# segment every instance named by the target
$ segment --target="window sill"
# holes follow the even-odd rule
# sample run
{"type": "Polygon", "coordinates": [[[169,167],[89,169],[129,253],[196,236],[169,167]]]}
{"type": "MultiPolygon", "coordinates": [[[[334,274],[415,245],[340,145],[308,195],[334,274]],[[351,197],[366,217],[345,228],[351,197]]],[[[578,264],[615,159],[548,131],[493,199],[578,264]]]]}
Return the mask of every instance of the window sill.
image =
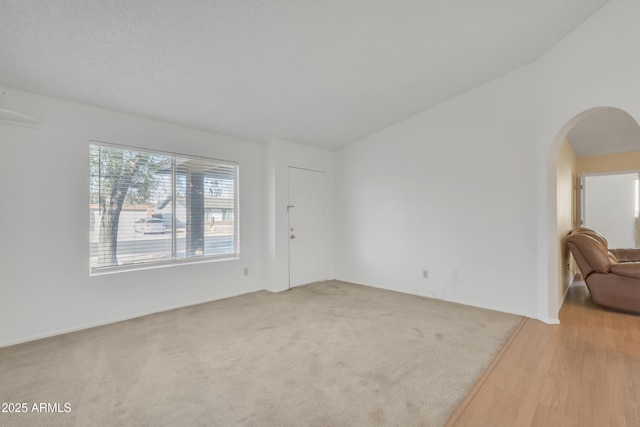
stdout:
{"type": "Polygon", "coordinates": [[[239,254],[231,254],[227,256],[208,256],[195,258],[172,260],[144,263],[103,267],[90,268],[90,276],[98,276],[126,272],[161,268],[186,265],[237,260],[239,259],[239,254]]]}

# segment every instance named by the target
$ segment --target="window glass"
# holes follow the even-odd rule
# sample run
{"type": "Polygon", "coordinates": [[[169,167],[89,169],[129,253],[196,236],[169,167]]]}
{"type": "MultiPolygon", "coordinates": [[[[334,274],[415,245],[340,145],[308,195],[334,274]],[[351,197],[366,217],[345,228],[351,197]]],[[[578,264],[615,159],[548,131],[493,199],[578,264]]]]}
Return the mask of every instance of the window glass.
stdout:
{"type": "Polygon", "coordinates": [[[145,266],[163,265],[194,260],[230,258],[238,256],[237,233],[237,164],[218,160],[172,154],[104,144],[90,143],[90,266],[92,274],[145,266]]]}

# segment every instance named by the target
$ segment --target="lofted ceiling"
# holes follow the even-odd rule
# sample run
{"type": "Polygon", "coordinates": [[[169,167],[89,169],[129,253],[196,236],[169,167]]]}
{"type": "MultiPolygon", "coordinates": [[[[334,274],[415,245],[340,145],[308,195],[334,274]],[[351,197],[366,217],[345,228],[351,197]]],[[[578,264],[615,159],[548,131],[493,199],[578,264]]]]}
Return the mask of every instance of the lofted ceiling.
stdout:
{"type": "Polygon", "coordinates": [[[217,0],[207,1],[185,0],[0,0],[0,85],[158,119],[256,141],[278,138],[333,149],[357,140],[531,62],[563,38],[608,1],[604,0],[327,0],[217,0]]]}

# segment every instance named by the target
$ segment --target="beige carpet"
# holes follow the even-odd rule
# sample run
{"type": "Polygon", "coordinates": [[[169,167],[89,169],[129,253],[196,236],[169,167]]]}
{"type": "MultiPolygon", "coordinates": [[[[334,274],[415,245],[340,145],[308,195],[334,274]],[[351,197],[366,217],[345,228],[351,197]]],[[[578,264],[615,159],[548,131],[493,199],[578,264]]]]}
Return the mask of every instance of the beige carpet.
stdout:
{"type": "Polygon", "coordinates": [[[92,329],[0,349],[0,402],[27,403],[28,413],[0,413],[0,425],[5,426],[443,426],[520,321],[520,317],[331,280],[276,294],[264,291],[149,316],[92,329]],[[34,403],[50,403],[49,409],[62,411],[53,413],[32,412],[34,403]]]}

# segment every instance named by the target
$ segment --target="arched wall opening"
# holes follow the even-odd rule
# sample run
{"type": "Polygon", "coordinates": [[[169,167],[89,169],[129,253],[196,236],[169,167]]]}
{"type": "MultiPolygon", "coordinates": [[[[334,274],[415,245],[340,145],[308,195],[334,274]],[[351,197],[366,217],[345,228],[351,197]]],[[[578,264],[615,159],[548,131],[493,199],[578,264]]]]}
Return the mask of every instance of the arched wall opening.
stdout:
{"type": "MultiPolygon", "coordinates": [[[[556,134],[549,149],[547,160],[547,191],[548,203],[546,239],[547,245],[547,270],[548,274],[546,294],[547,308],[550,322],[558,324],[558,314],[566,294],[566,284],[562,276],[567,274],[567,252],[563,245],[569,229],[562,219],[563,211],[571,200],[561,200],[567,197],[566,193],[559,192],[558,184],[560,179],[567,179],[559,175],[559,170],[558,166],[562,159],[567,137],[574,127],[596,115],[609,114],[624,115],[634,122],[640,135],[640,127],[635,119],[625,111],[617,108],[602,106],[584,110],[566,122],[556,134]]],[[[602,151],[598,154],[609,154],[609,147],[604,139],[601,144],[602,151]]],[[[638,137],[638,151],[640,151],[640,137],[638,137]]],[[[572,141],[572,145],[580,143],[580,141],[572,141]]]]}

